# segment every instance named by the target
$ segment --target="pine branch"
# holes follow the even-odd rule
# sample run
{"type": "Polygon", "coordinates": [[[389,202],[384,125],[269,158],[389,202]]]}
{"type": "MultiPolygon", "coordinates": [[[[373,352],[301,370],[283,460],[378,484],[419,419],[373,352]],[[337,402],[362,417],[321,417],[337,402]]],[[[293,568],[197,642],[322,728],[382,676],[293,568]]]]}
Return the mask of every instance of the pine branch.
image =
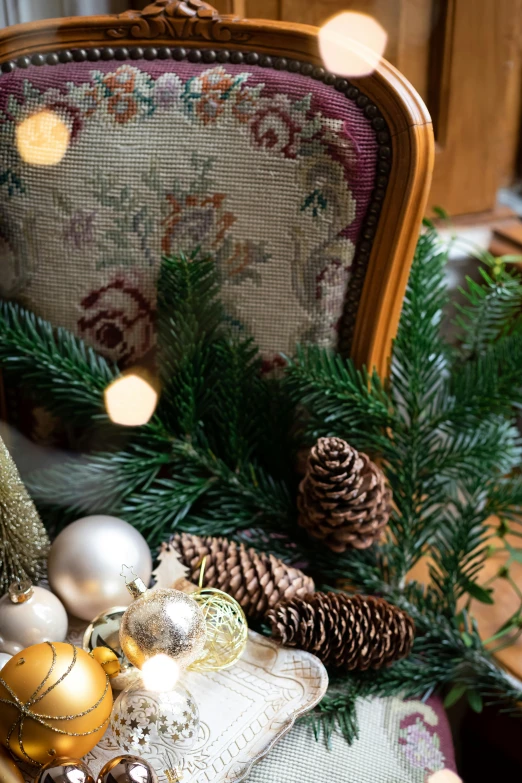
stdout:
{"type": "Polygon", "coordinates": [[[391,385],[393,402],[400,409],[405,425],[409,428],[411,441],[418,437],[420,428],[432,414],[433,407],[438,403],[448,370],[448,349],[441,336],[440,330],[444,311],[448,299],[446,290],[444,272],[447,259],[447,251],[434,231],[428,231],[419,238],[404,300],[398,333],[394,345],[391,369],[391,385]]]}
{"type": "MultiPolygon", "coordinates": [[[[479,597],[481,593],[476,583],[476,579],[483,566],[487,553],[487,541],[492,531],[484,524],[487,517],[487,487],[476,483],[475,487],[466,492],[461,488],[458,495],[446,509],[440,520],[438,534],[433,544],[432,550],[433,566],[430,570],[431,581],[439,592],[441,610],[446,606],[452,616],[456,614],[457,603],[460,597],[467,593],[479,597]]],[[[487,601],[487,596],[482,599],[487,601]]]]}
{"type": "Polygon", "coordinates": [[[188,258],[183,255],[163,258],[158,283],[158,363],[162,388],[162,395],[157,414],[172,433],[179,435],[197,436],[202,420],[210,407],[214,382],[217,378],[213,345],[220,335],[223,321],[223,311],[219,296],[218,279],[214,261],[194,253],[188,258]]]}
{"type": "Polygon", "coordinates": [[[516,474],[515,476],[499,479],[490,490],[488,494],[488,515],[495,515],[499,517],[508,519],[520,525],[522,517],[522,476],[516,474]]]}
{"type": "Polygon", "coordinates": [[[62,506],[77,515],[102,512],[122,515],[145,535],[150,545],[154,547],[168,538],[176,528],[204,535],[224,535],[258,524],[280,531],[289,525],[293,515],[293,508],[285,484],[274,481],[269,474],[251,462],[245,463],[242,470],[234,470],[213,454],[186,441],[156,439],[148,448],[138,443],[129,445],[125,451],[102,453],[68,460],[64,463],[30,475],[26,481],[36,502],[43,507],[56,507],[58,498],[62,506]]]}
{"type": "Polygon", "coordinates": [[[521,364],[522,360],[522,319],[518,319],[514,324],[512,333],[499,339],[488,347],[479,355],[465,362],[459,362],[455,368],[452,380],[451,391],[455,398],[456,413],[462,417],[473,415],[477,418],[484,414],[498,413],[509,416],[514,405],[522,404],[521,364]]]}
{"type": "Polygon", "coordinates": [[[231,468],[240,466],[251,459],[253,451],[257,449],[257,441],[268,422],[263,420],[265,396],[263,392],[263,383],[260,377],[261,360],[253,340],[249,339],[242,340],[234,336],[229,339],[220,339],[215,345],[216,378],[214,383],[211,418],[206,430],[212,449],[217,453],[226,455],[225,460],[231,468]]]}
{"type": "Polygon", "coordinates": [[[118,515],[121,511],[124,500],[136,492],[146,492],[158,477],[162,468],[170,463],[169,444],[161,444],[157,439],[147,447],[135,444],[122,451],[100,453],[87,456],[78,455],[50,468],[33,472],[26,477],[26,483],[36,503],[43,508],[57,508],[66,509],[70,515],[75,516],[104,512],[118,515]]]}
{"type": "Polygon", "coordinates": [[[394,420],[391,401],[377,373],[370,375],[364,371],[358,371],[350,360],[346,361],[337,355],[315,346],[299,347],[295,361],[289,361],[286,377],[286,390],[296,405],[302,406],[310,416],[309,421],[303,420],[308,440],[314,440],[318,437],[335,434],[348,440],[358,448],[387,449],[390,440],[383,437],[383,430],[394,425],[394,420]]]}
{"type": "Polygon", "coordinates": [[[435,430],[432,438],[424,439],[425,449],[419,460],[419,472],[426,471],[425,488],[431,487],[431,482],[439,483],[443,479],[451,479],[460,483],[475,478],[478,472],[489,475],[500,475],[508,473],[519,464],[522,453],[520,433],[510,421],[500,416],[489,416],[475,422],[474,428],[454,429],[445,424],[439,431],[435,430]]]}
{"type": "Polygon", "coordinates": [[[520,304],[522,300],[522,283],[520,276],[507,271],[504,265],[492,258],[491,269],[480,268],[481,282],[477,283],[472,278],[466,277],[466,287],[459,290],[466,300],[466,305],[456,304],[458,315],[455,321],[461,332],[459,338],[465,358],[480,356],[491,344],[512,331],[514,322],[520,314],[520,304]]]}
{"type": "Polygon", "coordinates": [[[117,367],[98,355],[82,341],[63,329],[54,329],[49,323],[11,302],[0,302],[0,364],[7,377],[16,384],[28,388],[51,412],[72,422],[108,421],[103,405],[103,391],[119,374],[117,367]]]}

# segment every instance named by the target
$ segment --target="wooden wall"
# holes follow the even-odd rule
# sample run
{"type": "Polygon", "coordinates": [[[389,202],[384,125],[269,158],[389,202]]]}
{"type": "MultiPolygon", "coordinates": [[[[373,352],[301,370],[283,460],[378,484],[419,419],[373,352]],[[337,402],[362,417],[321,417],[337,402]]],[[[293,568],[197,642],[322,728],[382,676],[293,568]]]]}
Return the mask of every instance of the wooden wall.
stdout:
{"type": "Polygon", "coordinates": [[[434,122],[437,143],[436,162],[430,205],[441,205],[452,215],[486,213],[494,210],[498,187],[512,180],[518,146],[522,85],[522,0],[215,0],[214,4],[221,12],[256,18],[265,18],[305,23],[319,26],[335,14],[348,10],[371,14],[386,30],[389,37],[385,57],[405,74],[426,101],[434,122]]]}

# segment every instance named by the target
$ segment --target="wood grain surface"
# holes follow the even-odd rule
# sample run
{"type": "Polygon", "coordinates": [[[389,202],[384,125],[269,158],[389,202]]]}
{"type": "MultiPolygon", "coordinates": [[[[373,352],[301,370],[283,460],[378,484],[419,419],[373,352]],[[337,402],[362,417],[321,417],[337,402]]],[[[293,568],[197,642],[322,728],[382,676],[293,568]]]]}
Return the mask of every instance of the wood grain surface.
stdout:
{"type": "MultiPolygon", "coordinates": [[[[490,605],[476,601],[472,601],[470,611],[477,621],[480,635],[483,640],[487,640],[495,634],[499,629],[514,613],[520,605],[520,600],[511,584],[506,579],[498,578],[493,581],[491,585],[494,604],[490,605]]],[[[513,644],[498,652],[495,656],[499,664],[516,677],[522,681],[522,635],[513,644]]],[[[479,584],[483,584],[498,573],[499,569],[506,564],[508,557],[507,552],[498,552],[487,559],[478,577],[479,584]]],[[[409,572],[409,578],[429,585],[429,560],[423,559],[409,572]]],[[[510,575],[522,591],[522,564],[514,563],[510,565],[510,575]]],[[[514,547],[522,546],[520,538],[507,535],[506,540],[514,547]]],[[[498,547],[501,542],[494,538],[491,545],[498,547]]]]}

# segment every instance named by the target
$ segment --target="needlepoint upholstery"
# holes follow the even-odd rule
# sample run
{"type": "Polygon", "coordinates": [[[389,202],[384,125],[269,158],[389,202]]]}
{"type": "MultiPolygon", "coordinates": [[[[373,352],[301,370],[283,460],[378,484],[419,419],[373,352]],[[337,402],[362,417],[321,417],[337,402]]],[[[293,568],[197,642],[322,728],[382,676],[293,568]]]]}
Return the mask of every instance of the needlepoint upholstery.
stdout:
{"type": "Polygon", "coordinates": [[[162,254],[195,251],[212,253],[220,272],[226,309],[232,324],[254,336],[269,368],[280,361],[280,352],[292,353],[297,342],[336,346],[345,297],[350,285],[355,254],[375,182],[378,159],[376,132],[361,106],[333,87],[304,75],[259,66],[181,62],[170,59],[72,63],[17,69],[0,77],[0,295],[16,299],[56,325],[65,326],[107,356],[128,367],[154,348],[155,284],[162,254]],[[36,165],[21,158],[16,141],[17,130],[27,118],[45,110],[58,117],[71,134],[64,157],[53,165],[36,165]]]}

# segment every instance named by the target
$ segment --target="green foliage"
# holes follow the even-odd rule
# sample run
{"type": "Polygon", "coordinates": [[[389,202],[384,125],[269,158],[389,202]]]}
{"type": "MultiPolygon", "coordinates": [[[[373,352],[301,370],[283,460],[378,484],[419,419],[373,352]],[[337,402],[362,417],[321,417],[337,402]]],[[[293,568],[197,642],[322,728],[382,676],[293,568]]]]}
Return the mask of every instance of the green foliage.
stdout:
{"type": "MultiPolygon", "coordinates": [[[[0,363],[18,381],[38,389],[39,399],[66,419],[86,423],[104,422],[104,450],[71,459],[28,477],[28,486],[42,509],[57,517],[58,503],[65,509],[64,520],[80,514],[99,512],[122,514],[145,535],[154,547],[178,528],[209,534],[229,534],[254,524],[281,529],[294,517],[288,484],[281,479],[284,470],[268,472],[268,455],[277,440],[278,460],[291,464],[290,442],[282,449],[285,440],[273,432],[280,411],[292,414],[279,385],[276,397],[281,404],[275,412],[270,382],[260,377],[260,360],[254,342],[227,327],[220,301],[216,269],[213,261],[195,254],[189,257],[164,258],[160,275],[158,307],[158,366],[162,394],[156,413],[146,427],[129,429],[112,426],[103,408],[103,391],[119,371],[74,337],[10,303],[3,303],[1,313],[5,327],[0,338],[0,363]]],[[[281,430],[289,430],[287,417],[281,430]]]]}
{"type": "Polygon", "coordinates": [[[0,302],[0,365],[7,378],[15,383],[38,391],[38,399],[52,412],[74,422],[89,422],[94,418],[104,419],[103,391],[119,373],[117,368],[64,329],[54,330],[49,323],[13,303],[0,302]]]}
{"type": "MultiPolygon", "coordinates": [[[[301,351],[289,368],[288,390],[296,404],[301,401],[302,427],[310,441],[318,434],[334,434],[378,456],[392,488],[395,506],[386,540],[364,552],[318,553],[319,571],[328,575],[326,589],[346,579],[361,592],[378,592],[408,611],[416,621],[417,634],[412,655],[368,682],[365,676],[353,674],[337,680],[335,693],[314,717],[315,729],[322,723],[327,736],[336,724],[350,740],[357,733],[352,703],[357,695],[404,693],[419,697],[449,686],[448,701],[454,703],[465,691],[471,708],[480,712],[484,701],[504,701],[515,707],[522,694],[509,683],[493,661],[472,620],[458,609],[474,600],[492,604],[491,587],[479,581],[494,530],[488,521],[492,513],[516,526],[522,506],[522,482],[512,471],[520,465],[521,445],[513,406],[520,404],[522,353],[521,305],[522,283],[497,259],[486,258],[480,284],[468,280],[456,322],[458,332],[456,344],[448,344],[440,330],[447,299],[444,272],[448,252],[430,226],[418,242],[393,353],[389,383],[385,390],[366,375],[356,375],[352,363],[318,350],[301,351]],[[429,559],[431,580],[429,588],[407,580],[412,567],[425,555],[429,559]]],[[[509,643],[520,632],[522,601],[521,608],[489,642],[509,643]]],[[[511,559],[519,554],[511,547],[511,559]]]]}
{"type": "MultiPolygon", "coordinates": [[[[162,393],[155,416],[145,427],[128,430],[109,424],[103,408],[103,391],[119,371],[75,338],[9,303],[0,307],[0,366],[17,382],[30,386],[53,412],[79,424],[104,425],[104,448],[31,476],[28,484],[41,507],[57,518],[57,498],[66,519],[94,510],[123,515],[144,533],[153,547],[177,529],[203,534],[229,535],[290,561],[311,563],[318,588],[336,589],[349,585],[364,593],[379,593],[411,614],[417,629],[412,655],[383,672],[332,674],[329,692],[317,711],[307,718],[317,735],[340,730],[350,741],[357,736],[357,699],[378,695],[422,697],[445,690],[448,706],[465,695],[473,710],[494,702],[513,707],[522,696],[495,664],[491,654],[522,633],[522,591],[520,607],[487,643],[481,640],[470,612],[471,601],[492,602],[491,584],[481,582],[481,569],[490,550],[492,536],[516,535],[522,510],[521,445],[513,409],[521,404],[522,328],[522,283],[500,260],[483,253],[480,283],[468,279],[456,319],[457,339],[452,345],[442,336],[441,325],[448,300],[444,272],[448,251],[430,225],[418,241],[387,381],[318,346],[299,347],[282,380],[263,377],[257,347],[223,314],[214,262],[197,254],[163,259],[158,292],[158,370],[162,393]],[[393,492],[394,508],[386,538],[369,549],[337,554],[310,540],[296,524],[295,451],[324,435],[340,436],[380,461],[393,492]],[[422,556],[430,562],[431,584],[426,587],[412,580],[409,572],[422,556]]],[[[500,577],[510,580],[509,565],[522,560],[522,549],[508,543],[508,562],[500,577]]]]}

